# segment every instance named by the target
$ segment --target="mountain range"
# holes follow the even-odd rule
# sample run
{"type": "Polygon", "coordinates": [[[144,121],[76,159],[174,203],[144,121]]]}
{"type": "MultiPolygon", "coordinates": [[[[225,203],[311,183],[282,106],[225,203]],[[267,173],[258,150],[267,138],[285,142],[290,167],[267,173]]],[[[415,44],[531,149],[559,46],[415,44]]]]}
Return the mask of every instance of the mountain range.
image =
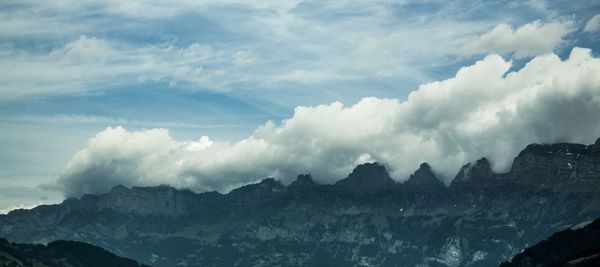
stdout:
{"type": "Polygon", "coordinates": [[[153,266],[461,266],[496,266],[554,233],[600,217],[600,138],[593,145],[564,143],[528,145],[514,160],[511,169],[505,173],[493,173],[488,160],[483,158],[463,166],[448,187],[443,184],[429,164],[423,162],[404,184],[393,181],[383,163],[368,163],[357,166],[348,176],[332,185],[316,184],[309,174],[300,174],[292,184],[285,186],[272,177],[235,189],[226,194],[215,192],[196,193],[190,190],[162,186],[130,188],[118,185],[107,193],[68,199],[58,205],[42,205],[30,210],[16,210],[0,217],[0,235],[14,242],[29,243],[46,243],[61,239],[83,241],[153,266]]]}

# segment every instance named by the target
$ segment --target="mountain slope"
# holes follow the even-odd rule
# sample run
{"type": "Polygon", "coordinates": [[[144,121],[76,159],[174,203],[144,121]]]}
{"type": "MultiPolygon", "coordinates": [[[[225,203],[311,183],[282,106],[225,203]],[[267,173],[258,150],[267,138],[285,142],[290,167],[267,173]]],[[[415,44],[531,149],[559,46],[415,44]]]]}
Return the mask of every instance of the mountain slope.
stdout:
{"type": "Polygon", "coordinates": [[[511,262],[502,263],[501,267],[533,267],[537,266],[541,267],[560,266],[577,266],[581,267],[588,266],[600,266],[600,218],[582,227],[577,227],[574,229],[569,229],[556,233],[549,238],[525,250],[514,257],[511,262]]]}
{"type": "Polygon", "coordinates": [[[292,266],[494,266],[553,233],[600,216],[600,141],[590,146],[574,144],[530,145],[519,154],[508,173],[494,174],[485,158],[464,166],[448,188],[437,179],[429,164],[422,164],[406,183],[400,184],[391,179],[384,166],[376,163],[360,165],[346,178],[333,185],[316,185],[309,175],[300,175],[295,183],[285,186],[271,178],[221,194],[216,192],[198,193],[166,187],[114,187],[108,194],[86,195],[79,199],[69,199],[58,205],[41,206],[30,210],[18,210],[0,217],[0,235],[15,241],[42,243],[60,239],[85,241],[143,262],[158,266],[253,266],[287,265],[292,266]]]}
{"type": "Polygon", "coordinates": [[[103,267],[107,266],[124,267],[134,267],[147,266],[138,264],[136,261],[117,256],[99,247],[80,242],[72,241],[54,241],[46,245],[38,245],[10,243],[5,239],[0,238],[0,266],[13,266],[17,267],[21,266],[56,267],[80,266],[93,267],[103,267]]]}

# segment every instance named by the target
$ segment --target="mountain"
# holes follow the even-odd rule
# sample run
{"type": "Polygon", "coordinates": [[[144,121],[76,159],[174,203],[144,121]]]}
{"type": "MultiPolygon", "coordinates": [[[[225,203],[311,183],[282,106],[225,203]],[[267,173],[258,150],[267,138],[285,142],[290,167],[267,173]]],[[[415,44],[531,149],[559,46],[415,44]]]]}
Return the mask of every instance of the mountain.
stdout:
{"type": "Polygon", "coordinates": [[[380,190],[384,190],[396,187],[396,182],[392,179],[384,166],[378,163],[366,163],[356,167],[347,178],[340,180],[335,183],[336,187],[350,192],[371,194],[380,190]]]}
{"type": "Polygon", "coordinates": [[[436,188],[442,188],[445,186],[440,179],[434,174],[432,169],[430,165],[426,163],[422,163],[419,168],[414,174],[410,176],[406,183],[408,185],[422,186],[436,188]]]}
{"type": "Polygon", "coordinates": [[[287,187],[271,177],[236,189],[226,194],[216,192],[196,193],[164,186],[131,188],[116,186],[108,193],[97,195],[86,195],[78,199],[67,199],[61,204],[40,206],[30,210],[18,210],[0,216],[0,235],[17,242],[44,243],[62,239],[84,241],[104,248],[116,254],[157,266],[450,266],[496,266],[553,233],[600,216],[600,139],[594,144],[531,144],[518,154],[508,173],[494,173],[486,158],[464,165],[449,186],[442,184],[429,164],[424,163],[403,183],[395,183],[382,163],[368,163],[357,166],[349,176],[331,185],[316,184],[308,173],[301,175],[287,187]]]}
{"type": "Polygon", "coordinates": [[[119,267],[141,267],[147,265],[139,265],[136,261],[117,256],[99,247],[80,242],[72,241],[54,241],[46,245],[38,245],[9,243],[6,239],[0,238],[0,266],[23,267],[29,266],[48,267],[64,267],[75,266],[98,267],[112,266],[119,267]]]}
{"type": "Polygon", "coordinates": [[[533,246],[526,249],[514,257],[511,262],[504,262],[500,267],[532,267],[537,266],[541,267],[562,266],[572,266],[585,267],[600,266],[600,217],[594,221],[588,224],[584,224],[556,233],[549,238],[533,246]]]}

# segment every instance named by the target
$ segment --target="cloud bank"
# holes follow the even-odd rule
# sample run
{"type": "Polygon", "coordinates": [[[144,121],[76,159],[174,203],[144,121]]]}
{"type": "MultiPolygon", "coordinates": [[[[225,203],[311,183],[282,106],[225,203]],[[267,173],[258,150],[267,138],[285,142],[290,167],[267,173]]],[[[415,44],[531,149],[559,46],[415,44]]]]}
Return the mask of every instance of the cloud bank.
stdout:
{"type": "Polygon", "coordinates": [[[555,48],[564,43],[564,37],[570,33],[575,31],[575,23],[570,20],[543,23],[538,20],[514,29],[509,24],[499,24],[493,30],[466,44],[462,47],[461,52],[464,55],[485,54],[490,53],[507,54],[514,53],[514,58],[521,58],[553,52],[555,48]]]}
{"type": "Polygon", "coordinates": [[[167,129],[153,129],[131,132],[119,127],[106,129],[88,141],[88,146],[74,155],[55,184],[68,196],[105,192],[115,184],[134,185],[168,184],[180,187],[188,187],[199,191],[210,190],[227,191],[234,187],[266,177],[274,177],[290,183],[298,173],[311,172],[318,182],[331,183],[346,176],[356,164],[368,161],[379,161],[388,165],[393,177],[401,182],[425,160],[448,182],[463,164],[483,156],[490,158],[495,171],[508,171],[513,158],[525,145],[534,142],[569,142],[592,143],[600,134],[598,115],[600,111],[600,59],[592,56],[590,49],[574,48],[567,59],[561,60],[556,54],[547,54],[535,57],[518,71],[509,71],[512,63],[497,55],[490,55],[470,66],[461,68],[453,78],[422,85],[404,100],[392,99],[365,98],[350,107],[338,102],[310,107],[297,107],[292,117],[279,123],[268,122],[257,128],[251,136],[234,143],[212,141],[204,135],[197,141],[179,141],[170,136],[167,129]]]}

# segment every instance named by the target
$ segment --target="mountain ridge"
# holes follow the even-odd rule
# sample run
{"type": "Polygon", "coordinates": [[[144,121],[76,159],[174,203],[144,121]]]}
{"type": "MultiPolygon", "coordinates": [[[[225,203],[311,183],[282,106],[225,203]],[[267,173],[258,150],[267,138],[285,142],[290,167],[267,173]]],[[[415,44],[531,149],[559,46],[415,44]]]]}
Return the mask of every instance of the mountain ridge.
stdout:
{"type": "Polygon", "coordinates": [[[331,185],[315,184],[310,174],[302,174],[286,187],[272,177],[238,188],[226,194],[215,192],[196,193],[167,186],[133,187],[116,186],[108,193],[65,200],[62,204],[42,206],[29,210],[19,210],[0,216],[0,235],[21,242],[45,243],[57,239],[70,239],[88,242],[143,262],[163,266],[186,264],[190,266],[256,265],[261,262],[268,265],[391,266],[484,266],[497,265],[531,244],[554,232],[600,216],[600,157],[595,151],[597,143],[589,146],[579,145],[537,146],[528,147],[515,158],[514,165],[508,173],[498,174],[492,172],[486,158],[464,166],[456,176],[461,178],[445,187],[427,164],[423,164],[406,183],[395,183],[382,163],[361,164],[347,177],[331,185]]]}

